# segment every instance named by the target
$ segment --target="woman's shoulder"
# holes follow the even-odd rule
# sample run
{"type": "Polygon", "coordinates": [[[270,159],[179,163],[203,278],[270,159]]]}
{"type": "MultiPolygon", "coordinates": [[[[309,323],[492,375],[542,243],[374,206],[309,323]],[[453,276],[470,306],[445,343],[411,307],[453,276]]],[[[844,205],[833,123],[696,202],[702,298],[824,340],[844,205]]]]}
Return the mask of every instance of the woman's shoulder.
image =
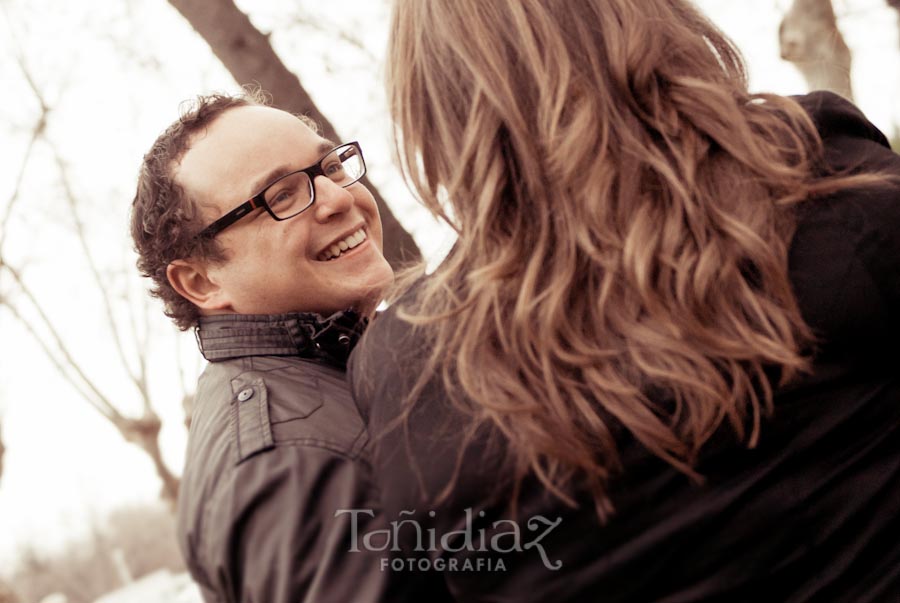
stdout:
{"type": "Polygon", "coordinates": [[[422,328],[414,324],[405,317],[404,312],[413,309],[421,286],[427,277],[423,277],[404,288],[403,292],[387,308],[376,315],[354,349],[348,361],[348,380],[358,402],[364,399],[370,399],[380,390],[400,390],[404,388],[402,384],[409,380],[411,375],[418,375],[417,367],[427,358],[427,345],[422,328]]]}
{"type": "Polygon", "coordinates": [[[839,231],[846,243],[857,242],[845,239],[872,239],[872,233],[882,233],[874,239],[889,242],[900,230],[900,155],[892,151],[887,137],[850,101],[832,92],[818,91],[806,95],[793,97],[808,113],[822,138],[826,161],[831,171],[839,173],[877,173],[885,176],[881,183],[848,187],[822,198],[813,199],[797,206],[800,230],[829,228],[839,231]]]}
{"type": "Polygon", "coordinates": [[[822,141],[825,164],[829,167],[826,171],[852,174],[870,172],[882,172],[900,176],[900,157],[892,151],[889,140],[881,130],[869,120],[859,108],[848,100],[834,93],[826,91],[817,91],[805,95],[790,97],[806,111],[813,123],[822,141]]]}
{"type": "Polygon", "coordinates": [[[366,336],[371,340],[403,341],[412,336],[417,327],[405,317],[410,313],[414,313],[422,289],[430,276],[424,275],[404,285],[402,291],[395,295],[390,304],[376,315],[368,329],[366,336]]]}
{"type": "Polygon", "coordinates": [[[839,95],[829,91],[820,90],[804,95],[791,97],[809,114],[822,139],[827,140],[840,137],[867,139],[889,149],[890,145],[886,136],[875,125],[871,123],[860,109],[850,101],[839,95]]]}
{"type": "MultiPolygon", "coordinates": [[[[885,175],[883,182],[849,187],[823,197],[810,199],[797,206],[797,228],[792,241],[790,259],[792,283],[805,318],[817,330],[833,334],[841,329],[849,337],[870,331],[859,324],[863,316],[893,323],[897,320],[891,308],[900,304],[900,156],[892,151],[885,136],[852,103],[833,93],[817,92],[795,99],[807,110],[822,137],[826,161],[832,169],[854,173],[877,173],[885,175]]],[[[878,320],[866,320],[873,326],[878,320]]]]}

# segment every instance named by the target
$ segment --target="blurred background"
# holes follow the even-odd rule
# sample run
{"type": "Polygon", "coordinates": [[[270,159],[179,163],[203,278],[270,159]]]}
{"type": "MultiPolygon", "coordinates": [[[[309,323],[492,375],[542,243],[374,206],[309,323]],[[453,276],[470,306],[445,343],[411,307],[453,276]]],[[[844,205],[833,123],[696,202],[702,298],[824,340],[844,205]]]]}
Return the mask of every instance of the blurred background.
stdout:
{"type": "MultiPolygon", "coordinates": [[[[383,61],[390,7],[389,0],[346,0],[326,3],[313,0],[102,0],[90,3],[55,0],[0,0],[0,76],[5,92],[0,108],[0,527],[0,603],[197,601],[175,544],[172,505],[177,492],[196,377],[203,368],[192,334],[179,332],[167,320],[137,274],[126,225],[141,157],[159,133],[178,116],[180,103],[202,92],[237,91],[239,84],[257,83],[272,93],[276,106],[313,116],[334,140],[359,140],[365,148],[371,183],[386,203],[384,218],[397,224],[387,234],[391,258],[419,254],[434,265],[452,244],[452,236],[413,201],[392,161],[389,123],[384,104],[383,61]]],[[[900,109],[900,0],[701,0],[697,3],[737,44],[748,60],[752,90],[794,94],[827,87],[853,99],[899,147],[900,109]]]]}

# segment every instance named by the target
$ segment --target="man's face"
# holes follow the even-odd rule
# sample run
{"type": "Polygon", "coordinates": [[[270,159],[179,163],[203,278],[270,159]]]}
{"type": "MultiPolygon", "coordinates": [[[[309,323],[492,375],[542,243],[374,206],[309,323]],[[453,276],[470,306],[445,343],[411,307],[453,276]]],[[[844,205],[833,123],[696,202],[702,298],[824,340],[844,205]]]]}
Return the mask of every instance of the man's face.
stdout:
{"type": "MultiPolygon", "coordinates": [[[[207,266],[207,276],[218,292],[212,311],[205,309],[204,313],[271,314],[290,312],[316,312],[326,314],[352,307],[365,311],[375,305],[394,276],[382,253],[383,246],[381,222],[373,195],[359,182],[343,188],[322,175],[315,179],[315,203],[303,213],[286,221],[276,221],[263,209],[256,209],[216,236],[225,248],[227,260],[220,264],[207,266]],[[366,240],[335,258],[322,260],[323,252],[362,229],[366,240]]],[[[277,170],[299,170],[315,164],[332,146],[291,114],[270,107],[244,106],[227,110],[204,131],[195,136],[175,172],[176,179],[203,209],[206,223],[210,223],[253,196],[274,178],[269,176],[277,170]]]]}

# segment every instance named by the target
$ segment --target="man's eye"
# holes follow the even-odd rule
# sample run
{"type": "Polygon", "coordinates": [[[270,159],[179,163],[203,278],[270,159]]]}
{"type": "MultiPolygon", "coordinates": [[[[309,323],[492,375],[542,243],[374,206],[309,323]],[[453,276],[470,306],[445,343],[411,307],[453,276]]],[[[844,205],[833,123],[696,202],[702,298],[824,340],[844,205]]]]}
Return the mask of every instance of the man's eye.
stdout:
{"type": "Polygon", "coordinates": [[[278,191],[272,196],[268,202],[270,206],[276,205],[282,203],[289,201],[293,197],[295,190],[293,189],[283,189],[278,191]]]}
{"type": "Polygon", "coordinates": [[[323,166],[323,171],[327,176],[332,177],[336,175],[340,176],[344,170],[343,164],[339,162],[336,162],[323,166]]]}

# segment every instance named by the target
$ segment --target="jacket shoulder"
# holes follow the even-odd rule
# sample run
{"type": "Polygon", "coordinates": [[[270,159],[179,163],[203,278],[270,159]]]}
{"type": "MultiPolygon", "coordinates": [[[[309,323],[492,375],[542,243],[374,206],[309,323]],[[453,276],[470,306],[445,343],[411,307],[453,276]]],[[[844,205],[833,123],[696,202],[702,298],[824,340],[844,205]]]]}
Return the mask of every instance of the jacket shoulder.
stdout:
{"type": "Polygon", "coordinates": [[[202,584],[211,584],[215,577],[209,572],[210,536],[218,530],[210,515],[232,508],[238,497],[267,490],[253,485],[284,477],[286,463],[296,471],[302,466],[311,476],[342,466],[342,475],[363,475],[369,470],[363,454],[369,436],[350,396],[343,371],[315,362],[292,357],[272,357],[241,358],[209,364],[198,383],[178,506],[179,544],[195,579],[202,584]]]}
{"type": "Polygon", "coordinates": [[[860,109],[848,100],[833,92],[821,90],[804,95],[792,97],[810,116],[822,139],[841,137],[846,137],[867,139],[887,148],[891,146],[886,136],[873,124],[866,117],[860,109]]]}
{"type": "Polygon", "coordinates": [[[398,309],[408,303],[413,305],[414,291],[408,291],[404,296],[372,321],[351,354],[347,366],[347,378],[354,401],[366,423],[371,425],[371,402],[379,399],[383,406],[400,407],[405,393],[410,391],[419,378],[425,362],[430,352],[430,345],[426,334],[418,327],[398,316],[398,309]]]}
{"type": "Polygon", "coordinates": [[[198,389],[195,416],[198,440],[204,441],[203,430],[227,435],[231,450],[231,463],[239,464],[256,454],[281,445],[305,445],[321,447],[351,458],[358,457],[367,439],[365,427],[353,402],[342,371],[320,363],[293,357],[260,356],[243,358],[210,364],[201,379],[198,389]]]}

